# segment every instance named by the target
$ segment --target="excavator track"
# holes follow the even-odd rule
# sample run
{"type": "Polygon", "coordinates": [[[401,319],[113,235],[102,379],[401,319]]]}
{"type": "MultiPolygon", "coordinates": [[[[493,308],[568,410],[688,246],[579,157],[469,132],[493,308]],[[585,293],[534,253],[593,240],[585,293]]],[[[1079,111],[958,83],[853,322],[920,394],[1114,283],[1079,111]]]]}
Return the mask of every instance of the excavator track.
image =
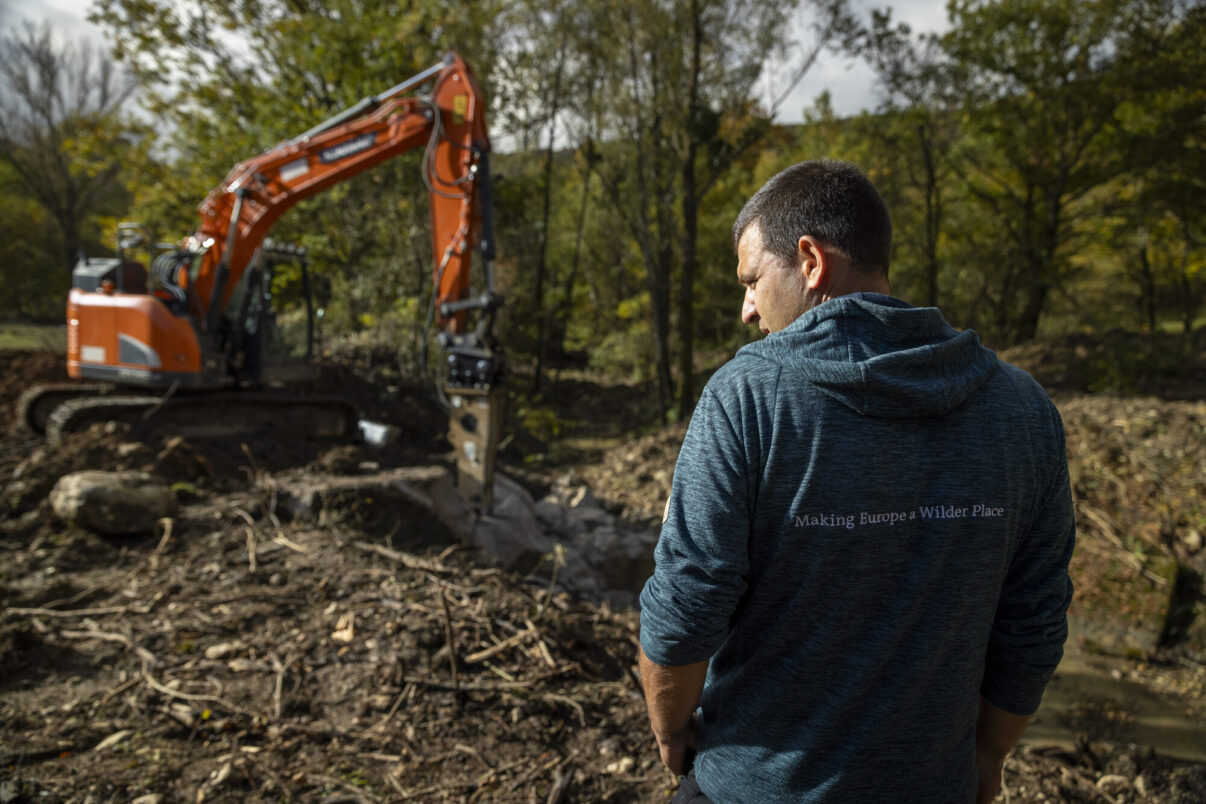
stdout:
{"type": "Polygon", "coordinates": [[[99,422],[116,421],[192,439],[223,439],[252,436],[263,437],[278,433],[284,439],[306,438],[331,439],[347,438],[357,434],[357,413],[345,400],[335,397],[308,397],[267,392],[221,392],[176,395],[166,398],[146,396],[106,396],[69,399],[54,409],[47,419],[45,434],[49,443],[57,444],[72,433],[80,432],[99,422]]]}
{"type": "Polygon", "coordinates": [[[116,386],[99,383],[52,383],[33,386],[21,394],[16,403],[13,429],[17,432],[31,432],[43,435],[51,413],[60,405],[72,399],[87,397],[94,398],[102,394],[112,392],[116,386]]]}

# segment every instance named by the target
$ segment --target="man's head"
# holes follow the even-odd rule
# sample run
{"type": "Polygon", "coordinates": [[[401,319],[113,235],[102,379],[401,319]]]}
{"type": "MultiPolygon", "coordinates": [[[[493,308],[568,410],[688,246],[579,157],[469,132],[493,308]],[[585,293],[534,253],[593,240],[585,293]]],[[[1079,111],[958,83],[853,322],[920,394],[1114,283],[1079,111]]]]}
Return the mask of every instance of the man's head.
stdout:
{"type": "Polygon", "coordinates": [[[748,323],[758,322],[764,333],[781,330],[809,309],[828,299],[859,291],[889,292],[887,279],[892,228],[886,205],[874,187],[855,165],[829,160],[815,160],[797,164],[772,177],[746,204],[733,225],[734,244],[739,258],[738,278],[747,289],[741,318],[748,323]]]}

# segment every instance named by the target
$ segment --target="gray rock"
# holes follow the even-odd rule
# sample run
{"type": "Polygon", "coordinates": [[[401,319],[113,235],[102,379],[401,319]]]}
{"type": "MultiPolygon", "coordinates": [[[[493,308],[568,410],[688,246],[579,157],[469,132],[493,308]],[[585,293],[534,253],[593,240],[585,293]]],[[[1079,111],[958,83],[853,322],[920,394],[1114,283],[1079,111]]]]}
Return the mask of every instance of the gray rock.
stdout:
{"type": "Polygon", "coordinates": [[[176,512],[177,503],[171,489],[155,476],[141,472],[83,471],[63,476],[49,494],[49,500],[56,515],[66,522],[98,532],[112,535],[142,533],[153,530],[158,519],[176,512]]]}
{"type": "Polygon", "coordinates": [[[567,519],[565,507],[559,503],[553,495],[549,495],[535,504],[535,515],[546,528],[563,534],[567,528],[567,519]]]}
{"type": "Polygon", "coordinates": [[[567,563],[560,577],[564,586],[571,591],[598,599],[605,599],[617,606],[632,605],[653,570],[653,550],[657,537],[652,531],[632,530],[613,519],[611,523],[591,531],[578,533],[567,547],[567,563]]]}
{"type": "Polygon", "coordinates": [[[596,505],[581,505],[577,507],[570,507],[566,512],[566,532],[572,536],[593,530],[597,528],[610,526],[615,520],[614,516],[596,505]]]}
{"type": "Polygon", "coordinates": [[[317,477],[310,475],[277,477],[277,515],[288,519],[321,521],[352,515],[363,518],[368,507],[382,512],[381,518],[403,523],[394,536],[395,546],[414,548],[426,545],[458,543],[478,550],[487,562],[511,569],[530,570],[540,557],[552,550],[554,541],[546,536],[536,514],[536,505],[524,488],[502,474],[496,472],[493,513],[479,518],[470,502],[458,490],[453,472],[441,467],[410,467],[351,477],[317,477]]]}
{"type": "Polygon", "coordinates": [[[472,529],[471,541],[475,547],[508,569],[528,571],[544,556],[552,552],[556,542],[546,534],[537,517],[535,503],[523,487],[501,474],[495,473],[495,500],[492,513],[481,518],[472,529]]]}

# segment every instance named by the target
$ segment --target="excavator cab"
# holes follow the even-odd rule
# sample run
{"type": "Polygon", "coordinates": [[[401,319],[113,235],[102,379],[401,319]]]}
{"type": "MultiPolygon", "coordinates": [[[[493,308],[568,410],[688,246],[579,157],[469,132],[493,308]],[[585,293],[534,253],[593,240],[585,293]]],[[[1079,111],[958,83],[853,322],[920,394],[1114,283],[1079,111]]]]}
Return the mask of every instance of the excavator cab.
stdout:
{"type": "Polygon", "coordinates": [[[229,308],[231,313],[221,324],[228,365],[234,375],[247,384],[272,384],[305,381],[313,378],[312,358],[314,353],[315,309],[306,248],[267,238],[253,259],[252,265],[236,287],[229,308]]]}
{"type": "Polygon", "coordinates": [[[90,258],[81,251],[80,258],[73,270],[71,287],[92,292],[147,293],[147,265],[134,259],[134,251],[148,242],[147,232],[141,224],[124,222],[119,225],[116,256],[109,258],[90,258]]]}

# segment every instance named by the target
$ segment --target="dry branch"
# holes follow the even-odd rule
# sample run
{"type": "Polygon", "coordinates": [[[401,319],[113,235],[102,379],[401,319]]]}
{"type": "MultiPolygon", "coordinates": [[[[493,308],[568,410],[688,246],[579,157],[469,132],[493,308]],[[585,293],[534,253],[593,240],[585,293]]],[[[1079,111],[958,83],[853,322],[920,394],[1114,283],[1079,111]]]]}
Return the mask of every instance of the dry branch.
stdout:
{"type": "Polygon", "coordinates": [[[380,545],[360,540],[354,540],[352,544],[362,550],[373,552],[400,563],[409,569],[444,574],[454,574],[456,570],[437,561],[433,561],[408,554],[380,545]]]}
{"type": "Polygon", "coordinates": [[[453,690],[459,692],[459,684],[456,651],[455,637],[450,610],[444,588],[440,586],[440,593],[441,604],[443,609],[446,639],[448,648],[453,690]]]}
{"type": "Polygon", "coordinates": [[[157,660],[153,653],[134,642],[132,638],[123,634],[93,630],[84,631],[64,630],[59,633],[68,639],[92,639],[120,643],[134,651],[146,666],[154,664],[157,660]]]}
{"type": "Polygon", "coordinates": [[[533,630],[529,629],[511,636],[492,646],[468,655],[464,658],[465,664],[472,664],[484,661],[520,644],[527,638],[535,634],[533,630]]]}
{"type": "Polygon", "coordinates": [[[61,610],[41,608],[21,608],[17,607],[5,609],[5,613],[11,615],[39,616],[50,617],[81,617],[100,616],[121,613],[130,613],[143,614],[148,613],[149,609],[145,610],[130,606],[115,606],[74,610],[61,610]]]}
{"type": "Polygon", "coordinates": [[[160,559],[165,552],[173,531],[174,521],[171,517],[163,517],[157,521],[157,525],[162,528],[163,533],[159,542],[155,550],[150,559],[150,568],[153,570],[158,570],[160,559]]]}

